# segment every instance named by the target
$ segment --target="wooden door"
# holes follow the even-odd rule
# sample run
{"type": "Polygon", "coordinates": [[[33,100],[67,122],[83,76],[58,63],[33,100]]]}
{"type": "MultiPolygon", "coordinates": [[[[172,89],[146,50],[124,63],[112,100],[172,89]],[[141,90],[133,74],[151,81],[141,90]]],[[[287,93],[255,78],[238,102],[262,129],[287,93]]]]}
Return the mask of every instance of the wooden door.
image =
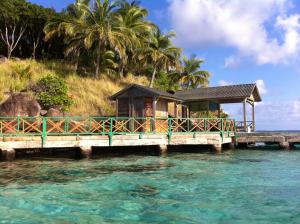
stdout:
{"type": "Polygon", "coordinates": [[[135,132],[144,132],[144,124],[145,120],[143,119],[144,115],[144,97],[136,97],[134,98],[133,99],[133,103],[132,117],[133,117],[135,121],[133,122],[132,126],[135,132]]]}
{"type": "Polygon", "coordinates": [[[130,107],[129,108],[130,103],[129,102],[129,98],[120,98],[119,100],[118,98],[117,112],[117,116],[120,117],[129,117],[130,115],[129,109],[130,107]]]}

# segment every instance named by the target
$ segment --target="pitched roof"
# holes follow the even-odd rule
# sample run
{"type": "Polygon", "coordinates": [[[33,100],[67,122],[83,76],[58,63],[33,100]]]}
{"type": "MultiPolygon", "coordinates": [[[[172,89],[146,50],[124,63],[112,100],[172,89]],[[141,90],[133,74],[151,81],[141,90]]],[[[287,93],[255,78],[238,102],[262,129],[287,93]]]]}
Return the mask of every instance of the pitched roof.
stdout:
{"type": "Polygon", "coordinates": [[[253,96],[255,102],[259,102],[262,101],[261,97],[260,95],[256,84],[243,84],[241,85],[235,85],[215,87],[199,88],[198,89],[186,90],[179,91],[174,94],[176,96],[182,98],[186,101],[211,100],[215,100],[221,103],[234,103],[241,102],[246,98],[253,96]]]}
{"type": "Polygon", "coordinates": [[[196,101],[203,101],[207,100],[216,101],[220,103],[237,103],[241,102],[247,98],[253,97],[254,102],[261,102],[262,100],[258,89],[256,84],[247,84],[224,86],[214,87],[200,88],[189,90],[184,90],[178,91],[173,94],[169,93],[165,91],[136,84],[131,84],[125,88],[108,98],[111,100],[115,100],[121,95],[131,88],[137,88],[141,90],[145,91],[152,95],[156,96],[177,101],[183,101],[187,102],[196,101]]]}
{"type": "Polygon", "coordinates": [[[177,96],[175,96],[175,94],[168,93],[167,91],[157,89],[144,86],[136,84],[131,84],[115,94],[108,98],[111,100],[116,100],[117,97],[127,91],[128,89],[133,88],[137,88],[145,91],[149,93],[158,97],[166,98],[167,99],[171,99],[177,101],[183,101],[183,99],[181,97],[177,96]]]}

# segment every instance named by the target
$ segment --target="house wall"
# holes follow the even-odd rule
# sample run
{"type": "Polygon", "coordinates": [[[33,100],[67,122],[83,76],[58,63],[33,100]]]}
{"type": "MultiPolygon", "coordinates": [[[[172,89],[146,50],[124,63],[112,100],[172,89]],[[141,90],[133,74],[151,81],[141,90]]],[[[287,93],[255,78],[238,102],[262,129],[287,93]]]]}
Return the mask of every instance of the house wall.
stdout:
{"type": "Polygon", "coordinates": [[[140,89],[134,88],[132,88],[117,97],[117,116],[122,117],[152,117],[154,113],[153,112],[153,96],[151,95],[147,92],[140,89]]]}
{"type": "Polygon", "coordinates": [[[156,111],[155,116],[159,118],[168,118],[168,101],[163,99],[158,99],[156,105],[156,111]]]}
{"type": "Polygon", "coordinates": [[[145,104],[144,102],[144,116],[147,117],[153,117],[154,113],[153,112],[153,98],[151,97],[145,97],[144,100],[145,104]]]}
{"type": "Polygon", "coordinates": [[[172,117],[174,117],[181,118],[182,116],[182,104],[179,104],[175,102],[169,102],[168,105],[168,115],[172,117]]]}
{"type": "Polygon", "coordinates": [[[130,110],[129,99],[128,97],[126,98],[120,98],[118,99],[116,105],[117,103],[117,116],[120,117],[129,117],[130,115],[130,110]]]}

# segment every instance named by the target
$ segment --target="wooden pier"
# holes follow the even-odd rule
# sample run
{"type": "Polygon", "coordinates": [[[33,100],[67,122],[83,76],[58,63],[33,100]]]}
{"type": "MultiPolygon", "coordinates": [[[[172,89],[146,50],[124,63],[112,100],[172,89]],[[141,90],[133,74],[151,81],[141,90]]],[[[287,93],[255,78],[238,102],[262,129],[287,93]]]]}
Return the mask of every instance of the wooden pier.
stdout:
{"type": "Polygon", "coordinates": [[[220,152],[223,145],[233,144],[235,135],[235,121],[230,119],[224,119],[220,118],[216,119],[190,118],[132,118],[128,117],[124,118],[118,117],[22,117],[8,117],[0,118],[0,146],[2,159],[7,160],[13,160],[15,156],[15,150],[41,149],[56,148],[70,148],[79,149],[83,157],[89,157],[92,151],[92,147],[131,146],[159,146],[162,153],[165,153],[168,145],[208,145],[215,151],[220,152]]]}
{"type": "Polygon", "coordinates": [[[271,144],[278,144],[281,150],[282,149],[287,149],[285,150],[293,149],[296,144],[300,144],[300,132],[262,132],[244,133],[240,132],[242,133],[237,133],[236,142],[241,148],[244,148],[248,146],[248,145],[260,143],[271,144]]]}

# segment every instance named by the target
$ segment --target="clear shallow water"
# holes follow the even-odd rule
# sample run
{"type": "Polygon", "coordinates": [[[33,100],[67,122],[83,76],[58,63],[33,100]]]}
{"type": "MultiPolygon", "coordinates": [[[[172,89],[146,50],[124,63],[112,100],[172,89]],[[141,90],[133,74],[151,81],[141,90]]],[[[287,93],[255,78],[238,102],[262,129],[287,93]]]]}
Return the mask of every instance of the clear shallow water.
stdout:
{"type": "Polygon", "coordinates": [[[185,153],[171,154],[167,157],[145,156],[133,156],[98,159],[87,161],[77,161],[64,159],[39,161],[20,160],[10,164],[0,162],[0,223],[132,223],[300,223],[300,151],[287,152],[279,151],[243,151],[230,152],[219,155],[196,153],[185,153]]]}

